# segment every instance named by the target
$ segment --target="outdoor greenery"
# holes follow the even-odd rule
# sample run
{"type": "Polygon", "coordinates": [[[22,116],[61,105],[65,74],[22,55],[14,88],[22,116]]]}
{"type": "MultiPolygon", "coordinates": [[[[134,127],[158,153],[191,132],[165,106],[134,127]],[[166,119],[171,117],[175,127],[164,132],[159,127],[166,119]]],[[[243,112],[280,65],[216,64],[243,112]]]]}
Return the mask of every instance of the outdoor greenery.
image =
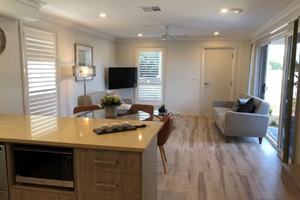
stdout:
{"type": "Polygon", "coordinates": [[[271,120],[270,125],[275,126],[277,125],[277,121],[275,120],[271,120]]]}
{"type": "Polygon", "coordinates": [[[283,70],[283,67],[281,63],[273,61],[270,61],[269,64],[271,66],[271,70],[283,70]]]}
{"type": "Polygon", "coordinates": [[[273,108],[271,105],[269,112],[269,115],[272,116],[273,108]]]}

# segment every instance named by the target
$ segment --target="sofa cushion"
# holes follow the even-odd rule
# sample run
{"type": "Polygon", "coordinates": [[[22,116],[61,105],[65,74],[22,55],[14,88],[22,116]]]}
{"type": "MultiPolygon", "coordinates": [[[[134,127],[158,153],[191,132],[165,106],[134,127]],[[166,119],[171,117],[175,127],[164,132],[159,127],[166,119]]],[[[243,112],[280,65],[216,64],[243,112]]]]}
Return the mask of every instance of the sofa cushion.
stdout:
{"type": "Polygon", "coordinates": [[[261,99],[245,93],[241,93],[239,96],[239,98],[249,98],[249,99],[253,97],[254,97],[255,103],[255,108],[253,112],[253,113],[262,114],[268,115],[270,105],[269,104],[269,103],[261,99]]]}
{"type": "Polygon", "coordinates": [[[241,112],[252,113],[254,111],[255,107],[255,103],[254,98],[252,98],[248,100],[245,104],[241,105],[239,105],[239,106],[236,110],[237,112],[241,112]]]}
{"type": "Polygon", "coordinates": [[[218,113],[216,118],[216,122],[222,132],[224,133],[225,123],[225,118],[226,112],[222,113],[218,113]]]}
{"type": "Polygon", "coordinates": [[[231,108],[221,107],[213,107],[212,112],[213,118],[216,119],[217,119],[217,115],[220,113],[226,113],[227,111],[231,111],[232,109],[231,108]]]}
{"type": "Polygon", "coordinates": [[[235,111],[237,111],[238,108],[246,103],[249,99],[250,98],[245,99],[247,98],[238,98],[232,110],[235,111]]]}
{"type": "MultiPolygon", "coordinates": [[[[115,92],[110,92],[105,95],[108,96],[114,96],[121,100],[121,103],[124,104],[125,103],[120,96],[118,92],[119,91],[113,91],[115,92]]],[[[101,100],[101,99],[100,98],[100,100],[101,100]]]]}
{"type": "Polygon", "coordinates": [[[122,103],[121,105],[116,108],[118,109],[125,110],[129,110],[131,106],[130,104],[122,103]]]}

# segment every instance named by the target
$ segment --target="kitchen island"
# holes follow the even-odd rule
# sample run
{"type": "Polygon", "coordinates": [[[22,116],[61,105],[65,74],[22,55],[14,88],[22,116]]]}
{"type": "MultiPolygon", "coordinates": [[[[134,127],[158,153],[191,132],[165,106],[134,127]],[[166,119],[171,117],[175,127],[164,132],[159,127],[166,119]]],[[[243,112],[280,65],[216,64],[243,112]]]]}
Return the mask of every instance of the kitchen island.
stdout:
{"type": "Polygon", "coordinates": [[[61,117],[31,116],[19,115],[0,114],[0,142],[5,144],[6,151],[8,178],[8,189],[10,200],[29,200],[41,199],[46,200],[50,199],[61,200],[134,200],[155,200],[157,195],[156,171],[157,157],[157,134],[163,124],[162,122],[155,122],[128,120],[130,125],[140,125],[144,122],[148,127],[122,132],[98,135],[92,131],[95,128],[99,128],[99,125],[104,123],[109,125],[114,122],[120,122],[123,120],[61,117]],[[20,183],[16,181],[16,170],[14,154],[14,149],[18,146],[23,144],[42,146],[71,148],[73,151],[74,161],[73,165],[74,171],[74,188],[55,187],[39,184],[32,184],[20,183]]]}

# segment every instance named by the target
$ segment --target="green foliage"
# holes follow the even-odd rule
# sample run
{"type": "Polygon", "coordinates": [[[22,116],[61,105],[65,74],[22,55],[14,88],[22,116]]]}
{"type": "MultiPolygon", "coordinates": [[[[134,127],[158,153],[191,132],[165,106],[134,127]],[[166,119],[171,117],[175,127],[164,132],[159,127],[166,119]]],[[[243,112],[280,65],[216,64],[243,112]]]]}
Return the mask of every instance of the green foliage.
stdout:
{"type": "Polygon", "coordinates": [[[121,100],[118,98],[114,96],[104,96],[100,101],[101,107],[104,108],[108,106],[120,106],[121,104],[121,100]]]}
{"type": "Polygon", "coordinates": [[[271,105],[269,112],[269,115],[272,116],[273,108],[271,105]]]}
{"type": "Polygon", "coordinates": [[[165,107],[165,104],[162,104],[161,107],[165,107]]]}
{"type": "Polygon", "coordinates": [[[271,120],[270,125],[274,125],[273,126],[277,125],[277,121],[275,120],[271,120]]]}
{"type": "Polygon", "coordinates": [[[282,64],[274,61],[270,61],[269,64],[271,66],[271,70],[283,70],[283,68],[282,64]]]}

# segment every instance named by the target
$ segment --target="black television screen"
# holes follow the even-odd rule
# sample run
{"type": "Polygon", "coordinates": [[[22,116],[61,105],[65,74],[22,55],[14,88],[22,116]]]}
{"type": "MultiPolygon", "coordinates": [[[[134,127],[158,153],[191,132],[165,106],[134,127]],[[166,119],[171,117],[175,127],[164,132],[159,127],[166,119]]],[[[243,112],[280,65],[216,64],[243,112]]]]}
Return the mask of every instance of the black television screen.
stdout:
{"type": "Polygon", "coordinates": [[[109,67],[108,70],[108,78],[109,76],[108,85],[109,89],[114,89],[129,88],[133,88],[137,87],[137,68],[135,67],[109,67]]]}

